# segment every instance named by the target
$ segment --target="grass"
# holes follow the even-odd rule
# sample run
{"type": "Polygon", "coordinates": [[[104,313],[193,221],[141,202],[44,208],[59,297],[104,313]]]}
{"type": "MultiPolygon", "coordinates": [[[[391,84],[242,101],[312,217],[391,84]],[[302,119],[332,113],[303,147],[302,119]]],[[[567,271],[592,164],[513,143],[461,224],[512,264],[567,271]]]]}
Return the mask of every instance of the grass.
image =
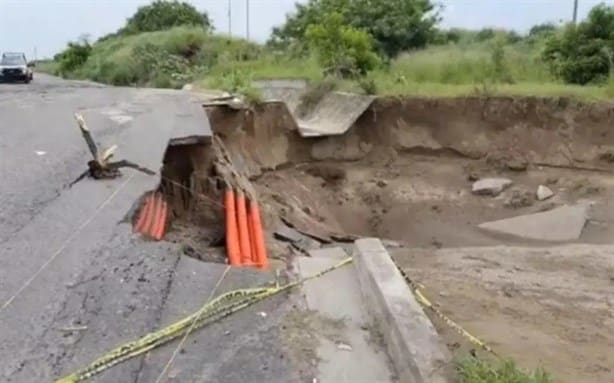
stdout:
{"type": "MultiPolygon", "coordinates": [[[[276,78],[305,79],[316,85],[324,80],[321,68],[313,57],[296,58],[289,54],[267,51],[264,47],[242,40],[212,35],[197,27],[177,27],[166,31],[152,32],[128,36],[116,36],[94,44],[92,52],[86,63],[79,70],[62,74],[67,77],[88,79],[109,84],[179,88],[186,83],[194,82],[203,87],[245,93],[256,101],[258,96],[250,84],[255,80],[276,78]]],[[[340,90],[388,96],[450,97],[481,95],[502,95],[576,98],[582,100],[601,100],[614,98],[614,80],[602,86],[578,86],[562,84],[551,77],[547,67],[540,59],[541,47],[539,41],[500,45],[494,40],[476,43],[464,42],[443,46],[434,46],[418,51],[405,53],[358,81],[343,80],[337,85],[340,90]]],[[[57,63],[41,63],[39,70],[58,74],[57,63]]]]}
{"type": "Polygon", "coordinates": [[[458,361],[457,366],[459,375],[460,383],[553,383],[554,381],[550,375],[543,370],[539,369],[532,371],[525,371],[517,367],[513,361],[502,361],[494,364],[471,357],[458,361]]]}
{"type": "MultiPolygon", "coordinates": [[[[504,47],[504,70],[511,81],[497,81],[492,56],[493,42],[430,47],[421,51],[404,54],[393,60],[388,67],[379,69],[369,74],[367,78],[359,81],[339,81],[339,90],[390,96],[452,97],[483,95],[493,96],[500,95],[545,97],[568,97],[588,101],[614,98],[614,82],[605,86],[582,86],[562,84],[551,77],[547,67],[539,59],[539,48],[524,42],[504,47]]],[[[241,71],[254,80],[276,78],[286,78],[305,79],[317,84],[323,81],[322,71],[313,58],[301,59],[284,58],[269,53],[253,60],[229,63],[219,63],[204,75],[200,82],[206,87],[214,87],[220,84],[219,78],[233,68],[241,71]]]]}

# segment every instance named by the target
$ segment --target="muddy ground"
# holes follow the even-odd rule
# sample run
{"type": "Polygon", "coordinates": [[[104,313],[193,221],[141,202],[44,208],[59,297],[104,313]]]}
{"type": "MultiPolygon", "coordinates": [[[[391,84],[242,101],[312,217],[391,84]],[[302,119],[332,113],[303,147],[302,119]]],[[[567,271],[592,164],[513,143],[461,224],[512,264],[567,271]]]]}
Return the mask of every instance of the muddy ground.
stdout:
{"type": "MultiPolygon", "coordinates": [[[[501,356],[514,358],[522,367],[544,366],[562,382],[614,382],[614,297],[614,247],[604,245],[614,244],[614,134],[611,129],[614,111],[611,105],[585,105],[553,100],[500,98],[492,100],[472,99],[461,100],[385,100],[376,102],[345,135],[318,139],[303,139],[297,134],[297,125],[283,104],[275,103],[245,111],[220,108],[208,112],[212,127],[226,145],[238,172],[252,181],[259,197],[268,234],[267,246],[271,256],[291,265],[291,258],[301,254],[275,238],[274,233],[282,224],[282,219],[318,238],[331,239],[373,236],[388,240],[396,263],[414,279],[424,285],[426,294],[451,318],[491,345],[501,356]],[[579,239],[565,245],[495,235],[477,228],[479,223],[548,210],[577,202],[591,204],[589,218],[579,239]],[[488,177],[506,177],[514,184],[496,197],[473,195],[470,189],[474,180],[488,177]],[[552,189],[554,196],[539,202],[535,194],[540,184],[552,189]]],[[[205,260],[223,260],[222,216],[219,205],[180,198],[182,206],[168,238],[186,244],[186,254],[205,260]],[[209,250],[217,245],[217,253],[209,250]]],[[[171,170],[167,176],[220,202],[220,185],[212,182],[210,166],[191,148],[192,169],[179,178],[171,170]]],[[[451,350],[468,349],[464,340],[433,316],[434,322],[451,350]]]]}

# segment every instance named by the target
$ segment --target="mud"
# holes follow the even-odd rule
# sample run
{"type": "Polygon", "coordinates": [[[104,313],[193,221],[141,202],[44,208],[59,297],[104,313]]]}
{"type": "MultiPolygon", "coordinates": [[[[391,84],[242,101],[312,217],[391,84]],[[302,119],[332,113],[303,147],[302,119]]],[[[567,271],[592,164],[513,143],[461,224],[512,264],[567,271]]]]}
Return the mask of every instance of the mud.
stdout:
{"type": "MultiPolygon", "coordinates": [[[[284,222],[321,242],[365,236],[376,236],[403,244],[395,253],[396,261],[438,294],[445,312],[479,336],[485,336],[504,355],[514,357],[523,367],[547,366],[561,382],[602,382],[613,375],[612,362],[606,355],[613,342],[604,333],[614,333],[612,306],[604,291],[611,283],[614,260],[608,251],[594,256],[561,252],[550,243],[498,236],[476,228],[481,223],[590,200],[593,205],[588,222],[577,244],[610,244],[614,235],[614,181],[611,161],[614,144],[614,105],[605,103],[584,104],[564,99],[499,98],[427,99],[377,99],[345,134],[326,137],[303,137],[291,110],[281,101],[238,110],[222,106],[206,108],[213,131],[225,143],[236,171],[250,180],[260,202],[270,255],[284,260],[297,255],[288,244],[274,239],[273,232],[284,222]],[[509,250],[519,246],[536,248],[519,254],[502,250],[486,256],[480,265],[474,265],[470,258],[458,260],[451,248],[502,246],[509,250]],[[472,195],[471,182],[484,177],[506,177],[515,184],[496,197],[472,195]],[[545,201],[536,200],[537,186],[546,184],[556,195],[545,201]],[[581,305],[578,286],[590,302],[581,305]],[[487,272],[498,277],[486,283],[483,279],[487,272]]],[[[221,206],[223,186],[214,171],[211,147],[204,144],[169,148],[165,164],[163,188],[173,203],[173,220],[168,238],[182,243],[186,252],[200,259],[223,261],[223,211],[221,206]]],[[[458,342],[454,335],[437,325],[453,349],[458,342]]]]}

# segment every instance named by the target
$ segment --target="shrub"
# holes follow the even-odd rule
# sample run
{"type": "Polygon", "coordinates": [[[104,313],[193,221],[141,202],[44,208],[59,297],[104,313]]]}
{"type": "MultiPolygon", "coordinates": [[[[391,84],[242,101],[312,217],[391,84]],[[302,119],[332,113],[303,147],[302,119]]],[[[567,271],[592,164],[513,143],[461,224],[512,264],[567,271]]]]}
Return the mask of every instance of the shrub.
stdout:
{"type": "Polygon", "coordinates": [[[608,78],[610,70],[610,58],[609,54],[614,48],[614,7],[602,4],[593,8],[590,12],[588,18],[577,26],[569,25],[560,33],[552,35],[547,42],[543,54],[543,58],[549,65],[551,73],[569,83],[585,85],[589,83],[602,82],[608,78]]]}
{"type": "Polygon", "coordinates": [[[83,39],[79,42],[69,42],[67,48],[63,51],[56,55],[55,60],[59,63],[58,70],[63,74],[67,74],[75,71],[85,64],[91,53],[92,47],[86,39],[83,39]]]}
{"type": "Polygon", "coordinates": [[[344,25],[343,18],[339,13],[332,12],[319,24],[314,24],[309,26],[306,33],[306,37],[310,48],[317,56],[326,73],[332,74],[338,77],[349,77],[363,75],[372,70],[381,62],[373,50],[372,40],[367,32],[348,26],[344,25]]]}

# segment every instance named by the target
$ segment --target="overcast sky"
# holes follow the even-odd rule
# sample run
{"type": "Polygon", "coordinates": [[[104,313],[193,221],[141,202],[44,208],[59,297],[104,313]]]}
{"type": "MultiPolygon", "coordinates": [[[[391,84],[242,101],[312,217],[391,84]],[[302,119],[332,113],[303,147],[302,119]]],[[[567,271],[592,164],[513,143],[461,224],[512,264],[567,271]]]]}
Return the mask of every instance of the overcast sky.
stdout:
{"type": "MultiPolygon", "coordinates": [[[[136,9],[139,5],[148,4],[149,0],[0,0],[0,51],[24,51],[31,56],[36,46],[39,57],[49,57],[63,48],[68,41],[74,40],[83,34],[88,34],[94,39],[110,32],[116,31],[136,9]]],[[[535,24],[551,21],[570,20],[572,15],[573,0],[439,0],[445,7],[443,14],[443,26],[448,27],[479,28],[492,26],[525,31],[535,24]]],[[[283,22],[286,14],[293,11],[296,0],[250,0],[251,25],[250,30],[252,40],[265,41],[269,35],[272,27],[283,22]]],[[[226,33],[229,29],[228,8],[228,0],[190,0],[198,8],[207,11],[212,18],[217,31],[226,33]]],[[[246,0],[232,0],[232,34],[246,36],[246,0]]],[[[581,18],[585,17],[591,7],[601,2],[600,0],[579,0],[579,14],[581,18]]],[[[614,5],[614,0],[606,0],[605,3],[614,5]]]]}

